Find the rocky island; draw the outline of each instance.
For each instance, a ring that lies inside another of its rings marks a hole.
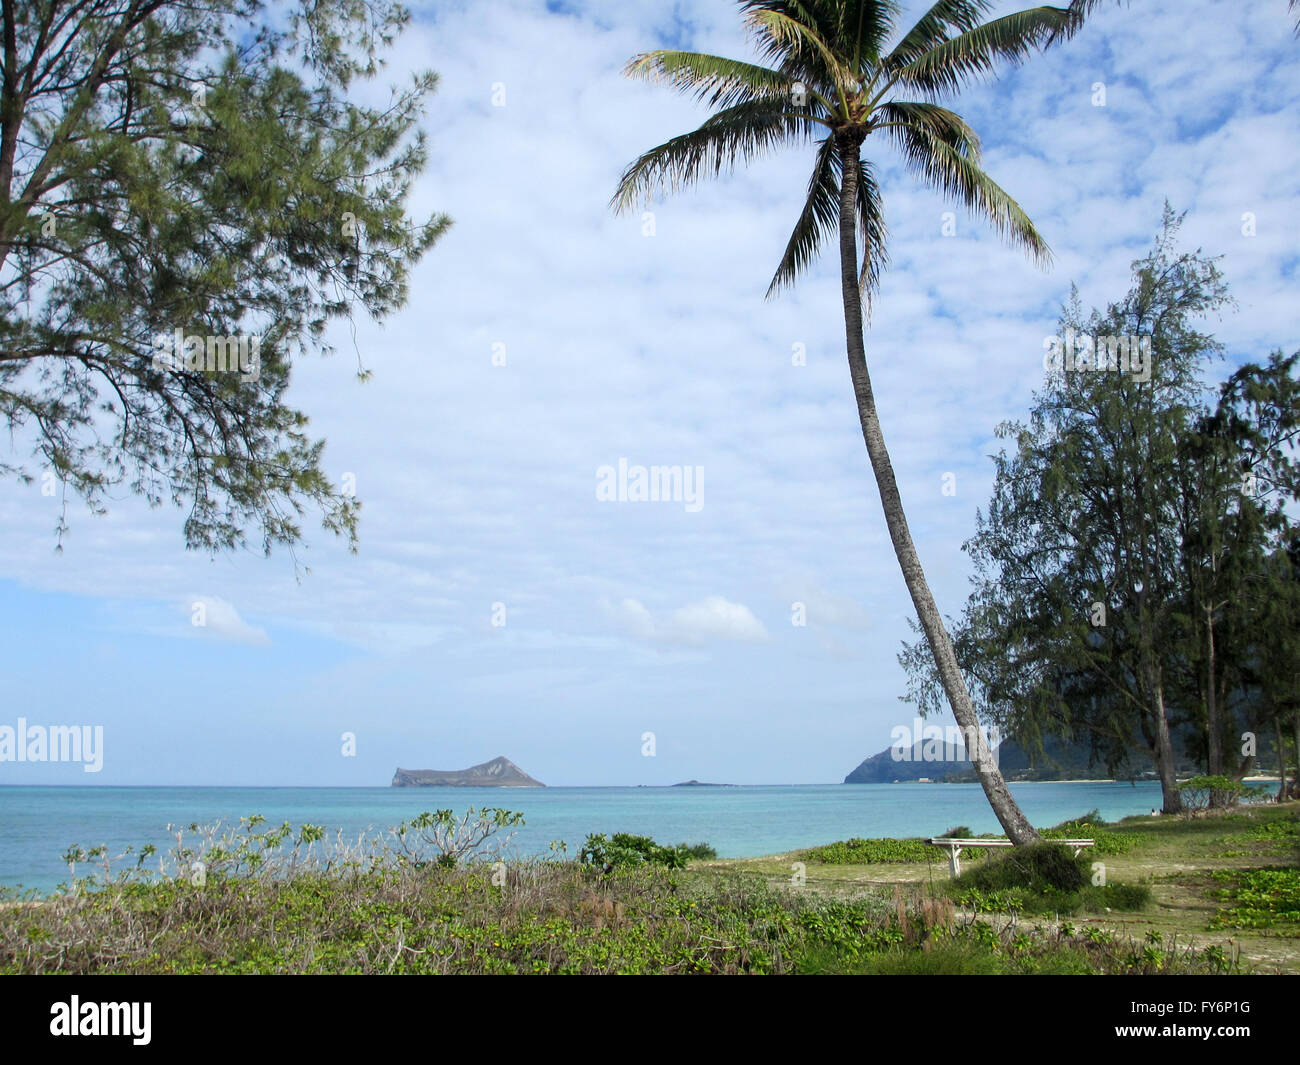
[[[471,787],[544,787],[545,785],[530,776],[505,757],[499,756],[487,762],[461,770],[447,771],[423,769],[411,770],[398,767],[392,780],[392,787],[450,786]]]

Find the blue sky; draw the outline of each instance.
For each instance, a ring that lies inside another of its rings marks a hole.
[[[411,211],[448,211],[456,226],[414,273],[410,306],[381,327],[360,320],[354,348],[375,378],[358,384],[352,335],[339,329],[335,357],[298,362],[291,397],[328,441],[325,464],[335,478],[351,472],[363,503],[360,553],[354,557],[312,524],[300,581],[287,554],[205,557],[184,551],[180,514],[119,495],[103,518],[70,500],[63,553],[53,551],[60,502],[14,480],[0,481],[0,618],[10,699],[0,721],[104,726],[104,770],[92,777],[74,765],[0,763],[0,784],[384,785],[395,767],[457,768],[504,754],[547,784],[802,783],[837,781],[913,716],[895,656],[911,613],[862,445],[845,364],[837,264],[826,256],[791,295],[763,300],[806,187],[811,150],[789,151],[655,205],[653,237],[638,215],[613,217],[606,205],[627,162],[706,116],[688,100],[620,76],[633,53],[666,46],[750,56],[734,3],[478,1],[414,6],[416,21],[392,51],[384,84],[426,66],[442,76],[425,118],[431,158]],[[1212,325],[1234,363],[1297,347],[1295,286],[1300,230],[1300,51],[1283,0],[1140,0],[1101,7],[1076,40],[962,96],[958,107],[983,137],[986,167],[1034,218],[1056,256],[1046,272],[904,172],[891,151],[879,153],[893,260],[867,338],[868,357],[909,520],[942,610],[956,614],[966,596],[967,560],[959,549],[990,489],[994,426],[1025,414],[1072,280],[1087,307],[1118,298],[1158,225],[1164,199],[1187,213],[1183,243],[1221,256],[1238,308]],[[596,469],[619,463],[703,467],[703,507],[596,499]],[[791,624],[794,602],[806,604],[807,626]],[[341,754],[343,732],[356,734],[356,756]],[[643,733],[654,732],[656,755],[643,757]]]

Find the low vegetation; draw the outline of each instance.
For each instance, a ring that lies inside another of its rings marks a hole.
[[[934,873],[935,849],[915,840],[852,840],[769,859],[718,861],[708,844],[666,846],[635,834],[591,835],[576,861],[557,843],[550,859],[506,860],[501,844],[519,815],[499,810],[425,814],[379,839],[346,844],[315,826],[269,828],[257,817],[225,829],[192,827],[166,856],[146,850],[122,856],[118,872],[100,849],[68,851],[73,879],[51,897],[12,896],[0,906],[0,973],[611,973],[888,974],[1227,973],[1294,968],[1300,925],[1300,862],[1278,859],[1296,853],[1296,809],[1271,806],[1202,819],[1144,818],[1107,826],[1093,811],[1044,833],[1106,839],[1106,883],[1097,883],[1092,851],[1078,858],[1059,843],[992,853],[955,880]],[[792,882],[789,859],[802,855],[807,877]]]
[[[800,859],[825,864],[870,864],[924,862],[934,858],[937,852],[920,838],[900,839],[889,838],[871,839],[854,838],[798,852]]]
[[[1061,927],[1049,930],[994,924],[916,891],[873,891],[846,903],[808,891],[784,891],[740,876],[690,874],[649,863],[607,874],[578,862],[511,863],[500,877],[485,863],[325,874],[313,871],[278,880],[217,876],[198,887],[184,879],[154,885],[120,884],[0,912],[0,972],[11,973],[626,973],[794,974],[836,972],[1229,972],[1234,962],[1219,952],[1188,949],[1151,953],[1143,943]]]
[[[1048,829],[1042,830],[1040,834],[1047,840],[1074,839],[1090,839],[1095,842],[1089,853],[1100,856],[1112,856],[1126,853],[1142,843],[1144,836],[1139,832],[1131,830],[1119,832],[1108,826],[1095,809],[1078,817],[1070,819]]]
[[[1262,795],[1262,789],[1252,788],[1241,781],[1225,775],[1200,775],[1181,782],[1178,789],[1185,809],[1192,811],[1233,806],[1245,799]]]
[[[1092,870],[1088,857],[1074,857],[1070,848],[1050,841],[1001,854],[979,867],[966,871],[949,883],[948,892],[959,904],[978,912],[999,912],[1066,915],[1109,912],[1113,910],[1140,911],[1150,905],[1152,895],[1149,887],[1108,882]]]
[[[1300,935],[1300,866],[1292,866],[1238,871],[1219,871],[1214,874],[1215,879],[1226,885],[1214,893],[1214,897],[1233,904],[1217,910],[1213,919],[1217,926],[1236,928],[1271,929],[1283,934]]]
[[[717,851],[706,843],[692,844],[681,843],[674,847],[658,844],[651,837],[617,833],[610,840],[603,834],[589,834],[580,853],[580,862],[584,865],[597,867],[607,874],[615,870],[647,865],[657,865],[672,869],[684,869],[691,860],[717,858]]]

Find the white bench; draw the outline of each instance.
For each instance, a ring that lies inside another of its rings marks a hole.
[[[950,872],[953,877],[960,875],[961,870],[959,858],[961,850],[968,848],[998,848],[1014,846],[1009,839],[976,839],[942,837],[925,840],[928,844],[949,850]],[[1095,846],[1095,841],[1090,839],[1064,839],[1047,841],[1071,847],[1076,858],[1084,848]]]

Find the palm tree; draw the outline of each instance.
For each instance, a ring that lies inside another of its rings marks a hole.
[[[635,56],[626,67],[627,75],[666,83],[716,110],[699,128],[647,151],[625,170],[610,206],[625,212],[661,192],[687,185],[783,143],[818,144],[807,198],[767,294],[792,284],[832,233],[838,233],[848,363],[862,430],[895,553],[956,720],[965,734],[979,781],[1008,837],[1018,845],[1040,838],[1016,804],[980,732],[978,718],[912,540],[878,415],[865,355],[863,297],[869,302],[887,261],[881,194],[873,164],[862,158],[862,146],[874,133],[899,148],[908,167],[926,184],[960,200],[1044,266],[1050,259],[1047,246],[1021,207],[981,169],[978,136],[959,115],[937,103],[973,77],[990,74],[997,60],[1019,61],[1067,31],[1073,17],[1065,8],[1038,7],[984,22],[992,0],[937,0],[907,32],[896,34],[899,6],[895,0],[741,0],[740,7],[765,65],[692,52],[661,50]],[[865,244],[859,268],[857,242],[859,234]]]

